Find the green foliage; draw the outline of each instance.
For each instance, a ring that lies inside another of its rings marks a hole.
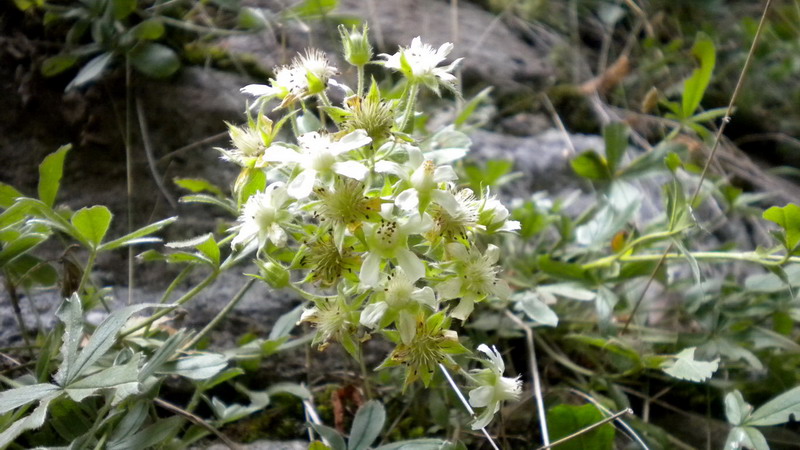
[[[601,412],[593,405],[589,404],[581,406],[575,406],[563,404],[549,409],[547,413],[547,420],[549,433],[553,441],[566,437],[598,422],[604,418]],[[582,450],[605,450],[612,449],[613,445],[615,432],[613,426],[609,424],[604,425],[582,434],[560,445],[558,448]]]

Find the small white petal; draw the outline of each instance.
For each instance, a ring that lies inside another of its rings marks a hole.
[[[469,392],[469,402],[471,406],[476,407],[484,407],[488,405],[491,401],[493,396],[493,387],[489,386],[480,386],[480,387],[473,389]]]
[[[380,302],[378,303],[374,303],[366,306],[361,313],[360,320],[361,325],[372,329],[376,328],[389,306],[384,302]]]
[[[343,176],[355,179],[362,182],[367,176],[369,172],[369,169],[361,163],[354,161],[335,162],[332,166],[333,171]]]
[[[334,154],[339,154],[353,150],[364,146],[370,143],[372,140],[363,129],[358,129],[341,138],[336,144],[334,148]]]
[[[287,190],[289,195],[297,199],[303,199],[309,196],[313,188],[314,183],[316,179],[317,173],[314,169],[306,169],[299,173],[290,183]]]
[[[380,257],[374,252],[369,252],[363,261],[359,277],[360,281],[366,286],[373,287],[377,285],[379,280],[380,260],[381,261]]]
[[[465,246],[460,243],[455,242],[447,245],[446,248],[447,252],[453,259],[457,259],[463,261],[469,260],[469,254]]]
[[[430,286],[426,286],[422,288],[415,290],[411,295],[411,299],[415,301],[426,305],[435,310],[437,308],[437,304],[434,291]]]
[[[260,161],[265,162],[291,162],[296,163],[301,161],[302,157],[299,153],[292,149],[283,145],[276,144],[268,147],[260,157]]]
[[[496,280],[496,282],[490,289],[491,293],[501,300],[505,300],[509,298],[512,294],[512,290],[508,284],[505,280]]]
[[[278,91],[270,86],[261,84],[250,84],[240,89],[240,93],[241,92],[248,95],[259,97],[264,96],[275,95]]]
[[[407,345],[411,344],[416,333],[416,318],[414,314],[404,310],[400,312],[396,322],[396,325],[401,337],[401,342]]]
[[[474,309],[474,299],[471,297],[462,297],[462,298],[457,306],[451,310],[450,315],[454,318],[464,321],[466,320]]]
[[[498,229],[498,231],[503,232],[510,232],[517,231],[521,229],[521,225],[519,221],[516,221],[512,220],[510,221],[506,221],[503,226]]]
[[[459,278],[451,278],[440,283],[436,286],[436,290],[440,298],[445,300],[460,297],[461,293],[462,283]]]
[[[499,403],[496,403],[493,408],[488,407],[483,411],[472,425],[471,428],[474,430],[479,430],[486,427],[491,421],[495,413],[499,407]]]
[[[409,281],[413,283],[425,275],[425,268],[424,264],[415,253],[405,248],[397,248],[395,255],[398,263],[408,277]]]
[[[439,166],[435,169],[434,174],[434,182],[439,183],[449,181],[453,181],[458,179],[458,177],[451,165],[445,165],[443,166]]]
[[[287,234],[277,223],[273,223],[270,228],[269,235],[269,239],[278,247],[284,247],[287,242]]]
[[[461,210],[460,205],[453,194],[450,192],[436,189],[431,191],[431,197],[434,202],[445,208],[448,214],[452,216],[457,216]]]
[[[408,177],[408,174],[404,171],[400,165],[394,162],[390,161],[383,160],[379,161],[375,164],[375,171],[379,173],[383,173],[392,174],[404,179]]]
[[[489,244],[484,255],[485,260],[490,264],[495,264],[499,259],[500,253],[500,249],[495,245]]]
[[[407,211],[411,211],[418,207],[419,201],[418,192],[414,189],[408,189],[397,195],[394,203],[402,210]]]

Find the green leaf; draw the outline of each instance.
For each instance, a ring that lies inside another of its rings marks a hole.
[[[735,427],[730,430],[724,446],[724,450],[737,450],[745,448],[755,450],[769,450],[770,447],[761,432],[754,428],[750,427]]]
[[[370,400],[360,407],[355,416],[350,432],[350,437],[348,443],[348,450],[366,450],[379,435],[384,424],[386,415],[383,405],[378,400]]]
[[[302,18],[314,18],[326,15],[334,10],[338,5],[338,0],[305,0],[289,10],[288,13],[297,15]]]
[[[664,186],[666,202],[666,211],[669,227],[669,231],[677,232],[688,228],[693,225],[693,221],[682,185],[674,178],[673,182]]]
[[[5,429],[0,435],[0,448],[5,448],[13,442],[21,434],[28,430],[37,429],[43,425],[47,416],[47,410],[51,401],[58,397],[59,394],[53,394],[43,398],[31,414],[14,422]]]
[[[176,178],[172,181],[178,186],[194,193],[209,192],[219,197],[225,197],[221,189],[215,185],[204,179],[194,178]]]
[[[605,144],[605,151],[607,160],[608,168],[611,174],[615,174],[624,155],[627,150],[630,130],[624,123],[616,122],[603,127],[603,136]]]
[[[288,382],[280,382],[271,385],[266,391],[267,394],[271,396],[277,394],[289,394],[297,397],[301,399],[309,399],[312,395],[308,388],[296,383]]]
[[[214,267],[218,267],[220,262],[220,249],[214,238],[212,233],[207,233],[207,234],[183,241],[173,242],[168,243],[166,246],[170,248],[194,248],[198,250]]]
[[[715,48],[711,39],[706,35],[702,33],[698,33],[696,40],[691,50],[692,54],[698,61],[700,65],[685,82],[683,92],[681,108],[681,112],[684,119],[691,117],[698,108],[710,81],[715,64]]]
[[[126,408],[124,416],[114,428],[109,440],[108,448],[118,448],[114,444],[133,435],[141,426],[148,417],[150,401],[146,399],[140,399],[135,401]]]
[[[49,238],[49,234],[41,233],[24,233],[4,246],[0,252],[0,267],[3,267],[15,259],[23,255]]]
[[[183,418],[179,416],[173,416],[168,418],[159,420],[133,435],[117,441],[110,441],[107,450],[140,449],[158,447],[158,444],[165,443],[184,423]]]
[[[136,39],[143,40],[157,40],[163,36],[165,28],[162,22],[159,18],[151,18],[140,23],[133,27],[130,32]]]
[[[52,207],[54,203],[60,186],[60,182],[63,174],[63,169],[66,153],[71,149],[71,145],[67,144],[62,146],[55,152],[47,156],[39,166],[39,173],[38,192],[39,198],[47,207]]]
[[[334,429],[321,424],[308,423],[312,429],[323,438],[332,450],[348,450],[343,437]]]
[[[71,68],[77,63],[79,59],[77,55],[69,54],[60,54],[48,58],[43,61],[40,70],[41,74],[46,77],[54,76],[63,72]]]
[[[250,7],[242,7],[239,11],[237,22],[238,27],[245,30],[255,31],[265,29],[269,24],[268,20],[261,9]]]
[[[766,210],[763,214],[763,218],[779,225],[784,231],[784,237],[783,244],[789,252],[794,251],[800,241],[800,206],[794,203],[790,203],[783,207],[774,206]]]
[[[75,212],[71,218],[71,222],[83,239],[91,245],[91,247],[97,249],[100,245],[108,230],[112,219],[112,213],[104,206],[95,206],[88,208],[83,208]]]
[[[143,227],[117,239],[108,242],[98,247],[98,251],[103,251],[112,250],[124,246],[133,245],[148,242],[160,242],[160,238],[151,238],[141,239],[144,237],[156,232],[169,225],[175,222],[179,218],[175,216],[151,224]]]
[[[280,339],[289,335],[299,321],[303,311],[305,308],[305,304],[300,304],[292,310],[278,318],[271,331],[268,338],[271,341]]]
[[[442,450],[451,448],[452,444],[448,441],[432,438],[422,438],[424,439],[403,440],[405,441],[396,442],[388,444],[375,448],[375,450]]]
[[[180,67],[180,61],[176,53],[171,49],[161,44],[146,42],[133,48],[129,53],[130,61],[137,70],[146,75],[155,78],[165,78],[175,73]]]
[[[139,373],[138,368],[141,354],[136,353],[125,365],[115,365],[77,380],[64,387],[66,392],[74,401],[79,402],[103,389],[117,387],[128,384],[127,389],[133,392],[138,392],[138,379]]]
[[[106,52],[97,56],[84,65],[73,80],[65,87],[65,92],[71,91],[99,78],[113,59],[113,53]]]
[[[738,390],[734,390],[726,395],[724,399],[725,412],[728,422],[734,425],[740,425],[750,414],[752,410],[752,406],[746,403],[742,395]]]
[[[517,303],[518,307],[532,320],[540,324],[554,327],[558,325],[558,316],[552,311],[548,305],[543,302],[535,291],[528,291],[516,294],[512,297]]]
[[[5,183],[0,182],[0,208],[7,209],[13,205],[16,199],[24,195],[13,187]]]
[[[60,390],[60,387],[48,383],[44,383],[20,387],[0,392],[0,414],[3,414],[19,407],[33,402],[39,400]]]
[[[557,278],[576,281],[592,281],[586,270],[583,269],[581,265],[553,260],[549,255],[542,255],[537,258],[538,268],[548,274]]]
[[[202,380],[210,378],[223,370],[227,366],[228,362],[227,358],[220,354],[210,353],[198,354],[185,357],[169,363],[164,364],[159,372],[179,375],[194,380]]]
[[[454,121],[455,128],[459,128],[466,123],[480,104],[491,100],[489,96],[493,87],[490,86],[482,90],[476,95],[462,106],[461,110],[456,117]]]
[[[668,361],[662,365],[662,369],[669,375],[680,379],[697,382],[704,381],[712,376],[719,366],[719,358],[709,362],[696,360],[694,355],[697,347],[691,347],[683,350],[676,355],[676,361]]]
[[[751,426],[767,426],[780,424],[788,422],[792,420],[796,421],[800,420],[800,385],[784,393],[779,395],[755,410],[744,424]]]
[[[137,6],[137,0],[111,0],[111,9],[113,17],[117,20],[123,20],[136,10]]]
[[[591,150],[582,153],[570,161],[571,167],[576,174],[582,177],[592,180],[607,180],[611,178],[611,173],[608,165],[605,159],[595,151]]]
[[[566,437],[584,428],[599,422],[605,418],[601,412],[592,404],[588,404],[581,406],[563,404],[551,408],[547,413],[547,426],[552,441]],[[559,445],[558,450],[612,450],[615,431],[611,424],[605,424],[588,432],[579,435]]]

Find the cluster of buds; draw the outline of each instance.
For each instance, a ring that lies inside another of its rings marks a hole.
[[[451,327],[452,320],[467,321],[476,303],[491,299],[507,299],[512,291],[499,276],[499,247],[479,243],[477,236],[516,231],[520,224],[509,219],[508,210],[487,191],[478,194],[458,186],[458,177],[452,165],[463,154],[425,153],[412,135],[416,101],[421,85],[439,94],[439,87],[456,90],[455,70],[458,60],[445,67],[439,67],[453,47],[447,43],[436,49],[415,38],[410,46],[374,61],[365,26],[361,31],[340,29],[346,61],[358,68],[358,87],[355,91],[333,78],[339,72],[322,52],[310,49],[287,66],[277,68],[268,85],[248,85],[241,91],[256,98],[249,122],[241,127],[229,125],[233,149],[221,149],[223,158],[242,167],[233,189],[240,213],[237,224],[231,228],[233,252],[254,254],[265,280],[276,287],[294,286],[310,300],[301,320],[316,326],[315,344],[322,348],[336,341],[355,357],[360,358],[359,343],[373,334],[382,334],[397,345],[380,367],[402,366],[406,371],[405,386],[420,379],[427,387],[440,364],[459,370],[451,355],[469,353]],[[486,426],[502,401],[516,398],[520,392],[520,380],[502,377],[504,366],[496,350],[483,346],[479,349],[490,357],[489,368],[476,372],[461,371],[475,387],[469,396],[476,407],[486,408],[475,425]],[[363,66],[369,62],[399,73],[404,87],[400,98],[387,98],[373,79],[369,89],[364,89]],[[326,92],[331,86],[344,91],[345,98],[340,106],[332,104]],[[271,111],[283,117],[275,123],[265,115],[269,104],[277,104]],[[294,136],[285,141],[278,140],[281,131],[291,128]]]

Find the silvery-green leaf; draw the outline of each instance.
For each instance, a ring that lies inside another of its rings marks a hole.
[[[745,448],[755,450],[769,450],[769,446],[764,437],[757,429],[750,427],[733,427],[729,433],[723,448],[726,450],[737,450]]]
[[[319,424],[310,423],[311,428],[318,434],[321,436],[328,446],[330,446],[331,450],[347,450],[347,447],[343,438],[335,429]]]
[[[375,450],[441,450],[453,448],[452,443],[444,440],[431,438],[425,438],[423,439],[417,439],[401,441],[388,444],[375,448]]]
[[[71,380],[76,362],[79,344],[82,337],[83,327],[83,319],[81,305],[81,301],[76,292],[72,296],[64,301],[56,314],[59,319],[64,323],[65,327],[61,349],[62,364],[54,377],[54,381],[58,384],[62,386]]]
[[[309,399],[311,395],[310,391],[305,387],[299,384],[295,383],[287,382],[281,383],[276,383],[270,386],[266,391],[268,394],[273,395],[277,393],[287,393],[295,396],[301,399]]]
[[[745,424],[752,426],[767,426],[785,423],[791,420],[795,421],[800,420],[800,385],[784,393],[779,395],[755,410]]]
[[[173,416],[165,419],[160,419],[137,433],[115,442],[109,442],[107,449],[111,450],[138,449],[151,448],[161,443],[170,437],[177,429],[183,425],[183,418],[178,416]]]
[[[350,432],[350,437],[348,443],[348,450],[366,450],[379,435],[383,427],[386,415],[383,405],[379,402],[375,400],[370,400],[360,407],[355,416]]]
[[[537,291],[542,292],[547,292],[558,296],[581,301],[590,301],[595,299],[597,295],[594,291],[587,289],[576,283],[558,283],[554,284],[537,286]]]
[[[74,400],[78,402],[102,389],[116,387],[122,385],[134,383],[138,383],[138,367],[141,355],[137,353],[125,365],[116,365],[100,371],[84,378],[79,379],[65,387],[67,394]]]
[[[28,386],[24,386],[0,392],[0,415],[27,404],[39,400],[60,390],[58,386],[47,383],[42,383]]]
[[[671,376],[681,379],[698,382],[703,381],[711,377],[714,372],[718,369],[719,363],[719,358],[709,362],[695,360],[694,356],[696,347],[691,347],[681,351],[676,356],[677,360],[665,362],[662,366],[662,370]]]
[[[158,370],[170,359],[171,359],[190,337],[182,330],[171,336],[161,344],[155,352],[147,361],[139,373],[139,381],[143,381],[148,377]]]
[[[752,410],[752,406],[746,403],[741,393],[737,390],[736,390],[727,394],[724,399],[726,417],[729,423],[736,425],[740,425],[743,421],[750,413]]]
[[[14,422],[0,434],[0,448],[4,448],[14,441],[19,435],[28,430],[36,429],[42,426],[47,416],[47,410],[50,403],[61,394],[59,393],[44,397],[40,400],[39,404],[32,413]]]
[[[109,448],[114,448],[115,443],[133,435],[144,423],[148,415],[150,402],[149,400],[140,399],[134,402],[125,409],[124,416],[114,428],[109,440]]]
[[[540,324],[555,327],[558,323],[558,316],[550,308],[547,304],[540,300],[539,294],[534,291],[529,291],[515,295],[514,298],[517,302],[518,308],[522,309],[530,319]]]
[[[228,362],[227,358],[221,354],[209,353],[188,356],[165,364],[159,372],[178,375],[197,380],[209,379],[221,371],[227,366]]]

